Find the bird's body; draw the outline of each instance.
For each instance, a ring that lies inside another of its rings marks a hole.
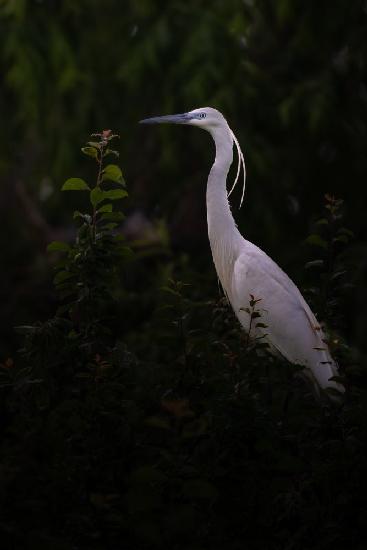
[[[216,150],[216,157],[209,174],[207,185],[207,210],[208,232],[215,267],[222,286],[235,313],[245,331],[249,331],[250,317],[247,311],[251,294],[260,301],[261,323],[256,323],[251,329],[251,337],[262,337],[269,345],[273,352],[279,353],[292,363],[305,366],[307,372],[318,387],[343,391],[344,387],[329,378],[338,375],[337,367],[331,356],[320,327],[313,313],[296,286],[277,264],[259,248],[242,237],[238,230],[232,215],[228,199],[227,184],[227,176],[233,160],[233,144],[236,143],[239,154],[239,162],[244,160],[237,141],[222,114],[217,110],[210,108],[202,108],[180,115],[148,119],[142,122],[169,122],[190,124],[200,126],[209,131],[214,139]]]

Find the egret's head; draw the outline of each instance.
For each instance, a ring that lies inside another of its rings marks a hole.
[[[209,131],[216,127],[225,125],[226,121],[222,114],[216,109],[208,107],[204,107],[180,114],[170,115],[149,118],[140,121],[140,123],[147,124],[160,124],[164,123],[173,124],[186,124],[201,127]]]
[[[197,126],[210,132],[215,141],[222,147],[224,142],[223,137],[227,138],[227,142],[232,148],[233,142],[236,146],[238,154],[238,166],[235,181],[228,195],[230,195],[237,183],[240,174],[241,166],[243,169],[243,187],[240,205],[242,205],[245,187],[246,172],[244,158],[239,144],[237,139],[232,131],[229,127],[226,120],[218,110],[210,107],[203,107],[185,113],[155,117],[141,120],[140,123],[147,124],[183,124]]]

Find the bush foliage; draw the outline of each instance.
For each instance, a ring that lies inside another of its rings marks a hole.
[[[157,271],[153,256],[163,253],[157,249],[149,259],[128,250],[117,228],[124,215],[113,207],[127,195],[120,167],[107,163],[106,156],[118,154],[110,148],[113,132],[103,131],[81,150],[96,162],[97,174],[94,186],[77,177],[66,181],[62,190],[89,196],[89,211],[73,213],[79,226],[74,245],[54,241],[48,248],[54,256],[56,274],[54,282],[61,303],[54,317],[46,322],[17,328],[25,336],[20,356],[1,365],[1,527],[3,548],[107,550],[120,548],[231,549],[329,549],[362,548],[360,541],[365,529],[364,486],[366,482],[366,378],[353,353],[341,339],[342,322],[333,328],[334,353],[340,358],[347,394],[342,404],[316,400],[309,386],[293,375],[299,369],[269,355],[263,343],[242,333],[225,299],[212,289],[205,291],[199,275],[189,271],[184,259],[172,264],[155,288],[154,310],[137,332],[123,316],[132,294],[122,291],[123,273],[136,270],[136,263]],[[326,196],[326,216],[315,222],[315,232],[305,240],[316,252],[305,267],[320,272],[309,288],[319,310],[336,320],[335,309],[341,301],[344,247],[351,234],[342,224],[341,201]],[[260,297],[249,296],[248,313],[253,323],[261,323]]]

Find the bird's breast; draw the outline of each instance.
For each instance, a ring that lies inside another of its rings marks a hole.
[[[233,279],[234,266],[237,256],[235,249],[232,243],[223,237],[211,238],[209,236],[213,259],[217,274],[222,286],[231,302],[233,291],[232,287]]]

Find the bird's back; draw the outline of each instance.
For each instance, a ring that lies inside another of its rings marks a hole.
[[[258,304],[258,308],[261,315],[261,324],[265,324],[267,328],[252,326],[252,336],[264,336],[271,346],[292,363],[303,365],[308,368],[319,385],[323,388],[333,388],[343,392],[343,386],[329,379],[337,374],[337,367],[331,356],[321,328],[310,308],[297,287],[276,263],[259,248],[241,237],[241,243],[233,264],[231,278],[224,283],[224,287],[233,308],[245,330],[249,330],[249,314],[244,310],[249,307],[250,294],[261,300]]]

